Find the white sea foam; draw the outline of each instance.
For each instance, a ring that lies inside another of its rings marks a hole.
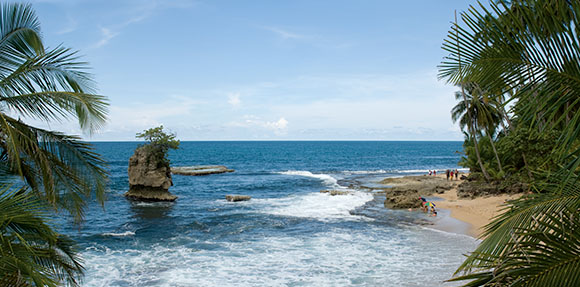
[[[122,233],[104,233],[101,235],[105,236],[120,237],[131,236],[135,235],[135,232],[130,231],[126,231]]]
[[[388,173],[388,171],[380,169],[378,170],[357,170],[353,171],[349,170],[342,171],[342,173],[347,174],[352,174],[356,175],[361,174],[361,175],[368,174],[379,174]]]
[[[127,249],[113,250],[100,246],[89,247],[82,253],[88,269],[83,286],[424,286],[426,281],[435,286],[453,286],[453,283],[444,283],[464,259],[462,253],[472,250],[478,244],[473,240],[444,233],[413,228],[405,229],[394,229],[381,226],[370,225],[364,229],[355,229],[332,227],[325,231],[305,236],[282,234],[256,237],[252,240],[236,242],[198,242],[220,246],[210,250],[200,250],[183,246],[169,246],[165,243],[154,244],[141,249]],[[181,238],[195,242],[197,238]]]
[[[258,200],[258,202],[264,205],[262,208],[264,213],[275,215],[311,218],[324,221],[340,219],[343,220],[360,220],[361,217],[351,215],[350,211],[360,206],[373,199],[372,194],[364,192],[351,190],[349,194],[345,195],[332,196],[326,193],[318,193],[318,192],[278,199],[272,199]]]
[[[325,184],[330,185],[328,186],[340,187],[337,182],[337,179],[327,174],[313,174],[312,172],[308,171],[304,171],[288,170],[290,171],[278,172],[278,174],[289,175],[293,175],[306,177],[315,178],[322,180]]]

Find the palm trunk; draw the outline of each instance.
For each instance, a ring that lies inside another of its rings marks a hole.
[[[497,161],[499,172],[503,174],[503,170],[502,167],[501,162],[498,155],[494,142],[489,132],[487,126],[485,129],[487,135],[489,139],[493,150]]]
[[[469,129],[473,138],[474,142],[475,150],[479,165],[485,178],[488,182],[490,181],[490,177],[482,163],[478,145],[476,137],[475,130],[472,123],[469,124]],[[465,105],[466,105],[467,110],[470,121],[474,121],[470,110],[468,104],[467,98],[465,94],[464,85],[463,79],[462,78],[461,85],[461,90]],[[459,44],[457,45],[458,49],[459,61],[460,69],[461,67],[461,52],[460,54]],[[457,16],[455,11],[455,24],[457,27]]]
[[[506,111],[505,110],[502,99],[504,97],[500,96],[498,97],[498,101],[500,105],[500,110],[499,108],[502,117],[503,117],[508,124],[506,128],[506,125],[503,119],[501,120],[501,124],[506,134],[507,135],[511,129],[512,128],[510,119],[509,118]]]
[[[478,143],[475,133],[475,128],[472,126],[470,126],[474,143],[474,145],[478,162],[479,165],[485,178],[487,182],[491,181],[491,177],[489,175],[482,162],[479,150]]]

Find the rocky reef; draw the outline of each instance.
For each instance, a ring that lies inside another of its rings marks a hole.
[[[519,182],[501,181],[486,182],[482,180],[481,175],[479,174],[472,173],[459,185],[457,190],[457,194],[459,198],[473,198],[483,196],[489,196],[503,194],[515,194],[527,192],[529,188],[527,184]]]
[[[173,201],[178,198],[167,190],[173,185],[169,163],[163,160],[155,150],[146,145],[137,148],[129,160],[129,166],[128,170],[129,178],[129,191],[124,195],[131,199],[147,201]]]
[[[247,201],[251,199],[251,197],[246,195],[226,195],[226,200],[230,202]]]
[[[346,195],[350,194],[350,192],[345,190],[321,190],[320,193],[327,193],[331,195],[331,196],[342,195]]]
[[[443,193],[453,187],[453,182],[440,177],[428,176],[406,176],[408,177],[394,178],[387,178],[380,183],[389,186],[388,188],[384,188],[382,192],[386,195],[386,199],[384,203],[385,207],[393,209],[398,209],[417,208],[421,207],[421,203],[420,196],[426,196]]]
[[[175,167],[170,168],[173,174],[185,175],[198,176],[223,173],[234,172],[234,170],[226,167],[222,165],[201,165],[197,166]]]

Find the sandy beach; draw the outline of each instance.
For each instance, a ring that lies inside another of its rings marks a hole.
[[[439,209],[446,209],[451,212],[450,216],[454,218],[469,224],[468,235],[479,238],[483,231],[483,227],[489,223],[494,217],[500,213],[506,200],[511,200],[522,196],[522,194],[506,194],[495,196],[480,197],[473,199],[467,198],[463,199],[458,198],[457,193],[457,185],[462,181],[457,179],[452,189],[436,196],[445,199],[442,201],[438,201],[436,204]]]
[[[457,187],[464,181],[460,179],[447,181],[445,174],[442,172],[436,176],[411,176],[399,178],[388,179],[382,182],[394,187],[400,187],[411,186],[414,188],[421,184],[426,185],[437,186],[448,183],[452,186],[447,190],[431,194],[439,211],[439,218],[434,223],[433,227],[437,229],[459,233],[463,233],[479,239],[483,231],[483,227],[489,223],[494,217],[500,213],[505,202],[522,196],[522,194],[503,194],[495,196],[485,196],[474,198],[459,198],[457,194]],[[455,220],[449,220],[444,217],[449,216]]]

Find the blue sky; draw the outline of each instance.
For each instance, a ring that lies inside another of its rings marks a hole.
[[[41,22],[44,41],[50,48],[61,44],[79,51],[90,64],[101,94],[110,99],[109,123],[98,134],[84,137],[89,140],[135,140],[135,133],[162,124],[183,140],[460,140],[463,135],[450,119],[450,110],[455,103],[453,95],[455,88],[437,80],[437,66],[445,55],[440,46],[454,18],[454,10],[463,11],[474,1],[447,0],[397,1],[237,1],[143,0],[91,1],[39,0],[32,2]],[[53,123],[48,127],[76,134],[81,132],[74,123]]]

